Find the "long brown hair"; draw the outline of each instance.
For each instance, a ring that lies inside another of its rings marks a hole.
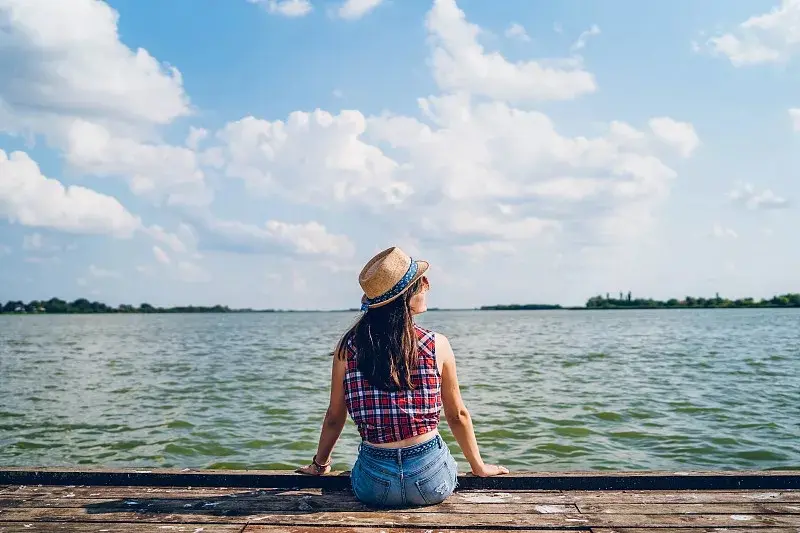
[[[386,305],[370,309],[345,333],[336,349],[336,356],[342,359],[347,358],[347,346],[349,342],[355,354],[358,368],[371,385],[381,390],[396,391],[413,389],[410,372],[418,365],[417,338],[410,305],[410,298],[422,290],[422,278],[420,278],[402,295]]]

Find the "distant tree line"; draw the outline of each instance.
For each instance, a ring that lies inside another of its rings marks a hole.
[[[501,305],[483,306],[478,309],[482,310],[554,310],[563,308],[559,305],[539,304],[509,304],[507,305]]]
[[[44,301],[35,300],[27,303],[20,301],[9,301],[4,304],[0,305],[0,313],[6,314],[10,313],[29,314],[43,313],[52,314],[80,314],[103,313],[219,313],[242,312],[270,312],[274,310],[256,311],[249,309],[232,309],[227,306],[218,305],[212,306],[183,306],[163,308],[144,303],[137,306],[125,304],[113,307],[106,304],[81,298],[71,302],[52,297],[50,300]]]
[[[753,308],[776,307],[800,307],[800,293],[790,293],[774,296],[770,299],[764,299],[756,300],[752,298],[745,298],[732,300],[720,297],[718,292],[714,298],[693,297],[689,296],[679,300],[674,298],[665,301],[646,298],[633,298],[630,292],[625,297],[621,292],[618,298],[611,298],[608,293],[604,296],[596,296],[589,299],[586,304],[586,308],[593,309],[603,309],[684,308]]]

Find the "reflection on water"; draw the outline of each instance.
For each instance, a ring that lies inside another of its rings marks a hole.
[[[794,310],[671,310],[665,311],[533,312],[434,312],[420,318],[421,323],[447,334],[456,352],[462,393],[472,414],[484,459],[520,470],[799,468],[800,460],[800,312]],[[0,465],[80,465],[284,469],[308,462],[314,452],[327,402],[331,360],[328,355],[339,333],[353,321],[352,313],[296,313],[253,315],[1,316],[0,326]],[[350,420],[334,453],[336,469],[349,469],[355,458],[358,435]],[[442,430],[463,470],[468,468],[443,420]]]

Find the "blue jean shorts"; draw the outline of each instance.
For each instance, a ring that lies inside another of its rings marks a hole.
[[[393,449],[375,447],[363,442],[359,447],[359,454],[351,472],[351,487],[357,499],[370,506],[383,507],[415,506],[434,505],[442,502],[453,493],[457,485],[457,465],[446,444],[438,434],[428,441],[408,447]]]

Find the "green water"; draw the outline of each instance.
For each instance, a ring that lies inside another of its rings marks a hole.
[[[425,314],[419,322],[447,334],[457,354],[462,392],[474,419],[478,441],[486,460],[521,470],[646,469],[753,469],[800,468],[800,311],[771,309],[565,312],[438,312]],[[0,465],[82,465],[217,468],[292,468],[311,460],[327,404],[332,345],[354,316],[350,313],[295,313],[254,315],[0,316]],[[349,469],[357,453],[358,433],[349,421],[334,453],[334,468]],[[443,420],[442,430],[463,470],[468,468]]]

